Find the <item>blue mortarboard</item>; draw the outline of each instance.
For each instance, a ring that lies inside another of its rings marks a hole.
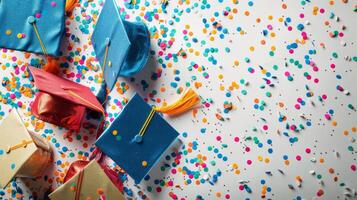
[[[115,84],[118,77],[120,76],[125,77],[129,77],[140,71],[146,63],[149,55],[150,45],[150,39],[148,30],[145,24],[138,22],[129,22],[122,20],[116,4],[114,0],[106,0],[105,4],[100,15],[91,39],[96,53],[96,56],[100,63],[104,72],[104,78],[107,85],[111,90]]]
[[[0,0],[0,47],[4,48],[49,55],[54,56],[60,56],[60,45],[65,26],[65,0]]]
[[[167,148],[168,149],[178,136],[178,132],[165,121],[159,114],[155,112],[154,107],[149,106],[137,93],[124,108],[119,116],[114,121],[109,128],[105,130],[101,137],[96,141],[96,145],[107,155],[111,158],[131,176],[135,180],[135,184],[140,182],[160,158]]]

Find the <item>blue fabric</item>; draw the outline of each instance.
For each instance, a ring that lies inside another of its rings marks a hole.
[[[137,93],[124,108],[121,113],[104,132],[100,138],[96,142],[96,146],[100,148],[103,152],[111,158],[133,178],[137,184],[141,181],[150,170],[157,163],[164,152],[171,146],[178,136],[178,132],[172,127],[157,113],[155,113],[145,132],[140,141],[137,136],[139,133],[151,110],[151,108]],[[142,165],[143,160],[147,162],[147,166]],[[113,135],[113,131],[117,131],[117,135]]]
[[[98,60],[103,69],[104,68],[104,79],[111,91],[119,76],[125,77],[129,77],[140,71],[145,65],[148,59],[150,47],[150,38],[148,30],[145,24],[137,22],[133,23],[122,20],[116,4],[114,0],[106,0],[106,1],[100,15],[93,34],[92,37],[92,43]],[[109,40],[109,49],[107,59],[106,66],[104,67],[105,54],[107,45],[107,40]],[[112,66],[108,66],[110,62]]]
[[[27,21],[30,16],[34,17],[40,36],[41,37],[49,55],[56,56],[60,56],[60,46],[65,26],[65,0],[0,0],[0,47],[10,49],[43,54],[39,41],[34,30],[33,25]],[[19,39],[17,34],[23,34],[25,37]],[[55,2],[55,6],[53,2]]]

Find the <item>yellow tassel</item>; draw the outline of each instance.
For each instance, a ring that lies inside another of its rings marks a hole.
[[[153,108],[155,109],[155,111],[170,115],[177,115],[182,113],[193,108],[195,106],[200,103],[200,98],[198,94],[193,90],[190,88],[178,101],[170,105],[157,108]]]
[[[68,0],[66,1],[65,10],[67,12],[71,12],[74,8],[76,4],[78,1],[79,0]]]
[[[47,62],[45,66],[43,68],[45,71],[53,74],[59,74],[60,70],[60,65],[57,59],[49,57],[47,57]]]

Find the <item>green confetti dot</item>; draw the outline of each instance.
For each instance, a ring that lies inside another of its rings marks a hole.
[[[352,152],[354,149],[352,146],[348,146],[348,150]]]
[[[121,135],[117,135],[116,138],[117,141],[121,141],[122,137]]]
[[[331,55],[335,58],[338,58],[338,54],[335,52]]]

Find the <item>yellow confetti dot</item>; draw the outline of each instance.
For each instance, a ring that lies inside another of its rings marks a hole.
[[[222,91],[226,90],[225,89],[225,88],[222,84],[220,87],[221,92]]]
[[[22,34],[20,33],[18,33],[17,36],[18,39],[21,39],[22,38]]]
[[[12,34],[12,30],[8,29],[8,31],[7,29],[5,33],[7,34],[5,35],[11,35]]]
[[[117,130],[113,130],[112,133],[115,137],[118,133],[118,131]]]
[[[147,161],[142,161],[142,166],[145,167],[148,165]]]
[[[233,163],[232,167],[233,169],[237,169],[238,168],[238,164],[237,163]]]

